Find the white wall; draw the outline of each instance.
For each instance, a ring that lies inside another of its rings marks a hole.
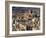
[[[5,38],[4,36],[5,36],[5,0],[0,0],[0,38]],[[40,35],[40,36],[27,36],[27,37],[18,37],[18,38],[46,38],[46,33],[45,33],[45,35]],[[32,1],[32,2],[43,2],[46,3],[46,0],[20,0],[20,1],[27,1],[27,2],[31,2]],[[45,23],[46,23],[46,20],[45,20]],[[46,15],[46,12],[45,15]],[[46,6],[46,4],[45,5]],[[46,32],[46,30],[45,31]],[[46,7],[45,7],[46,8]],[[45,17],[46,18],[46,17]],[[46,24],[45,25],[46,25]],[[45,26],[46,27],[46,26]],[[45,29],[46,29],[46,28]]]

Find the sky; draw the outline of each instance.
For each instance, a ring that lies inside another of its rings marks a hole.
[[[19,12],[20,13],[24,13],[26,10],[28,13],[28,10],[38,9],[39,8],[35,8],[27,7],[12,7],[12,12],[15,13]]]
[[[31,13],[33,9],[34,11],[36,9],[35,13],[38,12],[36,11],[40,9],[38,8],[36,8],[32,7],[34,8],[30,7],[14,7],[13,5],[12,10],[13,15],[15,15],[17,13],[24,13],[26,12],[24,11],[29,12],[29,9]]]

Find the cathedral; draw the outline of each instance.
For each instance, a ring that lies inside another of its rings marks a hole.
[[[14,20],[14,24],[15,22],[14,26],[16,31],[22,31],[31,30],[35,30],[39,29],[39,24],[40,26],[39,19],[37,17],[33,17],[32,11],[30,10],[27,12],[26,10],[25,13],[18,13],[14,16],[16,17]]]

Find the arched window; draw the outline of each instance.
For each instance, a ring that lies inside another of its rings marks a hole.
[[[28,16],[31,17],[31,15]]]

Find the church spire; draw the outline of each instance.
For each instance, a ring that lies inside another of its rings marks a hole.
[[[29,8],[29,14],[31,14],[31,10]]]

